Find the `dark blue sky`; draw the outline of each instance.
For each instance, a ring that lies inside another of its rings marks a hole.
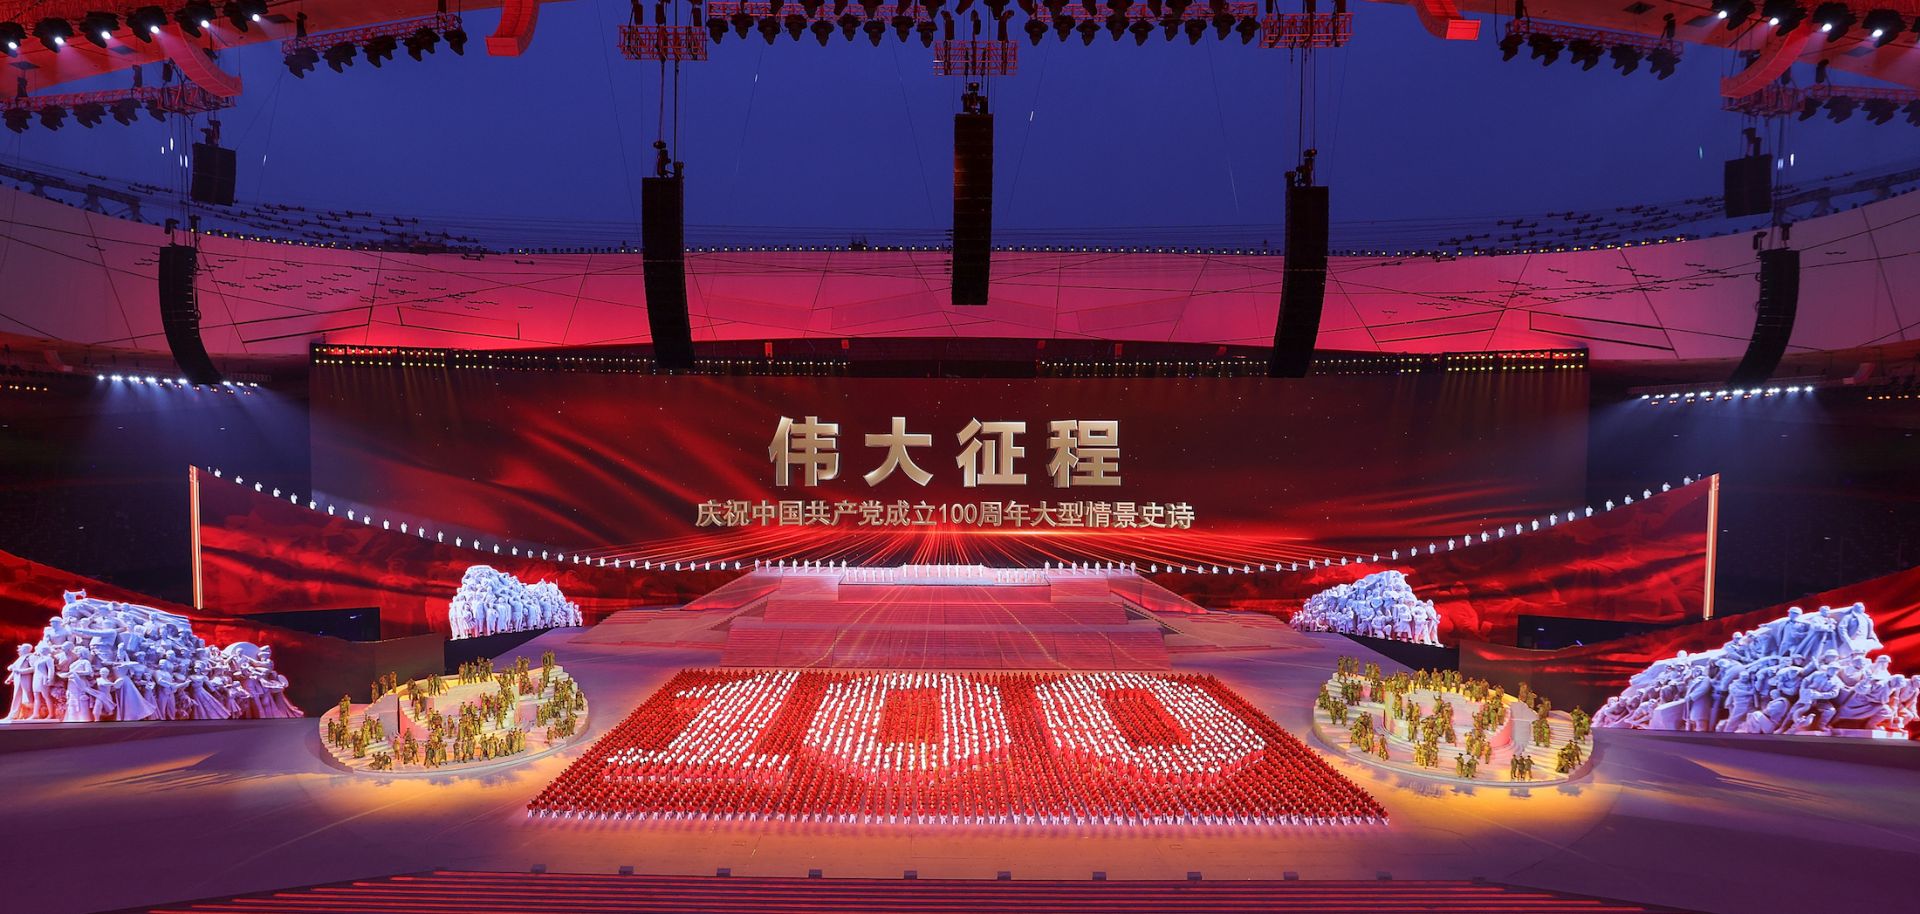
[[[620,59],[613,36],[628,7],[617,0],[575,0],[546,7],[526,57],[487,58],[481,45],[497,14],[469,15],[473,42],[464,58],[443,50],[419,64],[401,55],[378,71],[361,61],[343,75],[321,68],[299,81],[282,68],[277,43],[227,54],[248,82],[243,102],[225,115],[227,143],[240,149],[242,198],[493,222],[618,223],[636,219],[638,177],[651,168],[659,92],[658,66]],[[1445,219],[1599,207],[1717,193],[1722,159],[1737,152],[1739,119],[1721,112],[1715,84],[1732,60],[1726,52],[1691,48],[1671,80],[1520,60],[1502,63],[1490,21],[1480,42],[1442,42],[1424,33],[1409,7],[1359,3],[1354,43],[1317,55],[1318,142],[1338,221]],[[1229,42],[1116,44],[1103,36],[1090,47],[1053,41],[1021,48],[1020,73],[990,87],[998,129],[996,222],[1005,241],[1074,237],[1074,228],[1142,227],[1141,239],[1203,237],[1210,231],[1168,227],[1278,224],[1283,172],[1292,164],[1299,64],[1287,54]],[[950,220],[951,130],[960,81],[932,76],[929,52],[914,43],[766,43],[728,37],[707,62],[684,68],[685,110],[678,152],[688,163],[688,221],[755,239],[809,226],[872,232],[939,232]],[[172,182],[179,162],[160,152],[170,129],[144,120],[133,129],[113,125],[0,135],[0,154],[163,184]],[[1899,121],[1876,128],[1857,118],[1839,126],[1819,119],[1789,128],[1800,180],[1909,158],[1920,145],[1920,131]]]

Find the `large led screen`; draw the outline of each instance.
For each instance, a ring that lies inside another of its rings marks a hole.
[[[941,561],[982,558],[967,543],[1011,534],[1254,538],[1275,543],[1381,543],[1479,528],[1491,521],[1538,516],[1580,501],[1585,463],[1586,379],[1577,371],[1328,376],[1305,379],[867,379],[828,377],[670,377],[614,372],[385,367],[321,364],[314,367],[314,487],[330,496],[518,540],[589,549],[694,538],[716,547],[785,530],[779,548],[752,557],[805,556],[810,545],[853,541],[920,543],[888,560]],[[996,561],[1039,560],[1014,548]]]

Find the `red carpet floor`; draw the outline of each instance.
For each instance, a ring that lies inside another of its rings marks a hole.
[[[536,914],[599,914],[702,911],[717,914],[766,914],[770,912],[953,912],[1015,911],[1030,914],[1224,914],[1228,912],[1276,912],[1280,914],[1414,914],[1631,914],[1674,910],[1533,889],[1465,881],[1083,881],[889,880],[587,875],[435,871],[140,909],[155,914]]]

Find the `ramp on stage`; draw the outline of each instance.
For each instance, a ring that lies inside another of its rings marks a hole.
[[[804,668],[1119,670],[1168,670],[1167,628],[1154,614],[1198,614],[1202,609],[1130,571],[1118,569],[999,569],[973,565],[914,565],[885,568],[760,568],[686,605],[716,637],[723,633],[722,662],[726,666]],[[584,640],[618,644],[641,631],[616,614]]]

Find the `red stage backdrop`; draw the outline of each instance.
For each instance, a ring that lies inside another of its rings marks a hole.
[[[1563,706],[1581,705],[1591,710],[1626,687],[1628,679],[1654,662],[1674,656],[1679,650],[1702,651],[1722,646],[1734,634],[1782,616],[1791,605],[1812,610],[1824,605],[1839,606],[1864,603],[1875,624],[1875,632],[1885,646],[1882,652],[1892,656],[1894,672],[1920,672],[1920,566],[1902,572],[1830,590],[1771,607],[1601,643],[1550,651],[1536,651],[1485,644],[1462,644],[1460,663],[1463,672],[1512,686],[1524,680]]]
[[[1206,608],[1253,610],[1289,617],[1309,596],[1390,567],[1404,572],[1418,597],[1433,600],[1441,614],[1440,634],[1447,643],[1469,640],[1514,643],[1518,618],[1525,615],[1635,622],[1676,623],[1703,617],[1709,568],[1709,532],[1717,478],[1710,478],[1625,505],[1518,535],[1510,535],[1448,551],[1442,541],[1436,554],[1404,555],[1400,561],[1327,566],[1297,573],[1237,575],[1159,574],[1153,580]]]
[[[584,563],[545,561],[461,547],[313,510],[198,472],[198,573],[203,605],[210,612],[233,614],[379,606],[385,637],[448,631],[447,608],[468,566],[484,563],[529,583],[553,580],[592,624],[614,610],[640,605],[685,602],[738,576],[724,571],[646,571]]]
[[[1118,379],[922,380],[815,377],[658,377],[644,374],[354,366],[321,362],[313,370],[314,488],[334,497],[521,540],[592,548],[704,536],[719,551],[744,528],[695,526],[701,503],[822,502],[833,516],[801,515],[796,537],[819,544],[843,542],[848,532],[893,529],[930,545],[915,561],[965,561],[965,537],[927,535],[953,528],[952,504],[1047,502],[1056,513],[1036,529],[1125,536],[1118,505],[1175,526],[1171,505],[1191,506],[1192,534],[1254,536],[1273,542],[1367,542],[1467,529],[1576,504],[1584,485],[1587,378],[1577,371],[1328,376],[1300,379]],[[776,484],[776,454],[802,453],[806,418],[836,425],[837,474],[808,486],[805,463],[790,461],[787,485]],[[904,465],[870,485],[867,476],[884,468],[889,449],[867,439],[892,434],[894,416],[920,441],[905,453],[928,476],[923,486]],[[1054,423],[1079,423],[1070,486],[1057,486]],[[931,507],[904,527],[862,525],[862,505]],[[1062,521],[1060,504],[1107,503],[1105,523]],[[991,425],[967,434],[972,421],[1025,423],[1025,430],[1002,439]],[[969,443],[982,471],[972,488],[964,483]],[[979,527],[1003,534],[1013,523],[979,520]],[[781,556],[808,555],[804,544],[789,544]],[[1018,473],[1024,483],[997,484]]]

